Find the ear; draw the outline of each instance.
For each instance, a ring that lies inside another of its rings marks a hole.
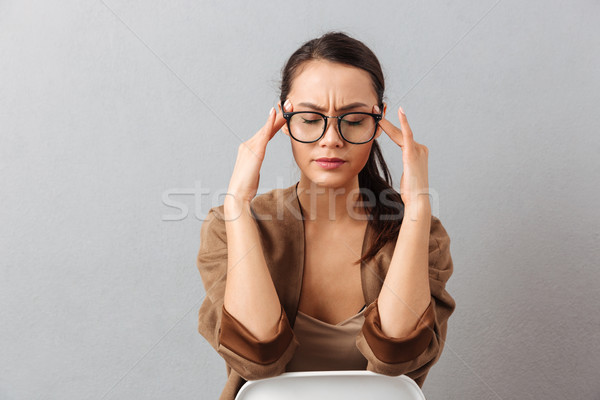
[[[287,124],[287,122],[282,126],[281,130],[288,136],[290,136]],[[280,113],[282,114],[282,108],[280,100],[277,105]]]

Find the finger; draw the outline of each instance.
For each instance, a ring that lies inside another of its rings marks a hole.
[[[275,108],[275,115],[273,124],[271,130],[272,128],[272,133],[271,137],[281,129],[286,122],[286,120],[283,116],[282,112],[277,111],[277,108]]]
[[[271,116],[269,117],[273,117],[273,122],[270,128],[274,131],[272,133],[274,134],[281,129],[284,124],[286,123],[286,119],[283,117],[283,113],[276,108],[274,106],[274,116],[269,115]]]
[[[385,133],[397,144],[402,147],[404,143],[402,130],[394,125],[383,116],[379,123],[378,123]]]
[[[261,129],[259,134],[263,139],[267,141],[271,140],[284,124],[285,120],[282,115],[277,113],[273,106],[270,111],[269,115],[265,124]]]
[[[412,131],[410,127],[406,116],[402,107],[399,107],[398,113],[402,131],[404,134],[405,144],[409,144],[407,143],[410,142],[414,141],[414,139]]]
[[[284,118],[283,113],[286,112],[292,112],[293,110],[293,106],[290,100],[288,98],[282,106],[280,101],[278,104],[278,107],[276,108],[277,112],[277,118],[275,122],[275,128],[278,129],[285,127],[288,121]],[[285,129],[285,134],[289,136],[289,133],[287,129]]]

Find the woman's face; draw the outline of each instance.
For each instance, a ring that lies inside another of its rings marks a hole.
[[[287,98],[292,105],[284,111],[317,111],[330,116],[338,116],[346,112],[357,111],[376,113],[377,98],[369,73],[361,69],[343,64],[320,60],[312,60],[301,66],[302,70],[295,78]],[[363,144],[352,144],[343,140],[338,131],[337,120],[328,119],[326,132],[317,142],[303,143],[293,140],[290,136],[294,158],[302,173],[302,182],[308,180],[324,187],[351,187],[357,183],[357,176],[368,160],[373,141]],[[331,169],[320,165],[316,160],[323,157],[330,158],[338,158],[344,161],[339,167]],[[290,135],[286,124],[281,128],[286,135]],[[378,126],[375,138],[379,136],[382,130]],[[363,103],[349,108],[344,108],[354,103]]]

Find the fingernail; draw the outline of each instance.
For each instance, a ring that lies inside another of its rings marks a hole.
[[[274,112],[274,107],[271,107],[269,114],[270,115],[272,115]]]
[[[380,113],[380,109],[376,104],[374,107],[376,113]]]
[[[399,107],[401,112],[401,113],[405,115],[405,113],[401,106]]]
[[[291,103],[289,99],[288,98],[284,104],[284,108],[285,110],[289,110]]]

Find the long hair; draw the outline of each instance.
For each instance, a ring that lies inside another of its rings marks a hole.
[[[376,255],[386,243],[397,238],[404,214],[404,204],[399,193],[393,189],[391,176],[377,140],[373,140],[368,160],[358,175],[360,191],[360,198],[368,215],[368,221],[375,235],[373,243],[370,247],[356,263],[366,262]],[[375,54],[362,42],[349,36],[345,32],[333,31],[306,42],[291,55],[282,70],[282,79],[280,89],[280,97],[281,105],[286,100],[292,86],[293,81],[304,63],[313,60],[324,60],[344,64],[362,69],[370,74],[380,110],[383,110],[383,99],[385,86],[382,68]],[[368,195],[374,195],[375,199],[368,199]]]

